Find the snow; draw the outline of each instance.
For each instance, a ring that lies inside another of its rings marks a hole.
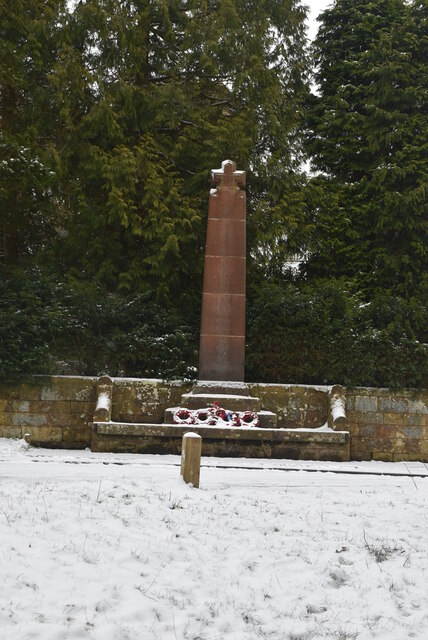
[[[346,418],[345,407],[345,401],[343,397],[338,396],[333,398],[331,402],[331,409],[332,419],[334,423],[338,418]]]
[[[291,383],[254,383],[253,386],[256,391],[258,386],[269,388],[279,387],[284,388],[300,388],[305,389],[309,388],[312,390],[317,390],[327,392],[329,392],[331,388],[331,385],[321,385],[317,384],[311,385]]]
[[[146,384],[164,384],[165,380],[161,378],[147,378],[117,377],[110,377],[114,383],[116,381],[124,384],[133,383],[137,382],[143,385]],[[177,380],[169,380],[168,383],[169,386],[182,386],[184,380],[181,379]],[[190,366],[189,369],[193,369]]]
[[[208,388],[215,390],[222,386],[227,386],[227,388],[231,388],[243,390],[248,390],[248,384],[243,382],[231,381],[223,381],[201,380],[196,381],[196,388],[200,386]]]
[[[218,397],[219,401],[226,402],[230,400],[242,399],[243,395],[233,394],[224,394],[220,393],[216,394],[208,393],[209,394],[201,393],[197,393],[196,396],[202,400],[210,400],[213,396]],[[255,398],[248,396],[249,401],[250,400]],[[185,394],[188,396],[194,394]]]
[[[397,640],[428,637],[428,608],[426,535],[428,520],[428,468],[422,463],[335,463],[203,458],[200,491],[189,487],[179,477],[179,456],[150,456],[33,449],[21,441],[0,440],[0,500],[1,578],[0,619],[2,640],[59,639],[128,640],[316,640],[320,639]],[[403,473],[409,469],[427,477],[403,477],[379,475],[385,473]]]
[[[102,409],[109,411],[110,407],[110,398],[108,394],[104,392],[101,392],[98,396],[97,400],[96,411]]]
[[[301,266],[304,261],[302,260],[295,260],[297,261],[293,261],[285,262],[283,264],[283,271],[290,270],[295,272],[299,271]]]
[[[339,431],[336,431],[329,427],[327,422],[322,425],[322,426],[315,428],[293,428],[293,431],[308,432],[330,432],[339,433]],[[282,428],[281,431],[283,430]],[[288,429],[283,429],[286,430]]]

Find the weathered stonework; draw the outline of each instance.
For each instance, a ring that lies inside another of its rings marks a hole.
[[[278,417],[278,427],[283,428],[291,427],[308,428],[317,428],[322,426],[327,422],[329,407],[328,386],[313,387],[300,385],[262,384],[249,383],[250,394],[260,398],[263,409],[276,413]]]
[[[244,381],[245,347],[245,287],[246,265],[246,211],[245,172],[236,170],[235,162],[227,160],[222,163],[221,169],[212,171],[211,179],[213,188],[210,193],[209,202],[201,319],[199,371],[199,380],[228,381]]]
[[[104,423],[95,423],[91,450],[102,452],[110,451],[119,452],[180,454],[182,436],[189,431],[202,435],[202,455],[206,456],[308,459],[346,461],[349,459],[349,434],[345,432],[334,432],[298,431],[291,429],[224,428],[196,425],[187,426],[175,425]]]
[[[191,391],[192,383],[173,382],[169,383],[155,379],[130,379],[123,378],[114,380],[111,421],[149,423],[162,423],[165,411],[168,407],[179,405],[182,394]]]
[[[111,420],[112,406],[113,380],[109,376],[105,375],[98,378],[96,387],[97,395],[97,400],[93,418],[94,422],[107,422]]]
[[[26,438],[34,446],[70,448],[80,449],[91,446],[92,422],[95,407],[96,393],[96,378],[59,376],[57,377],[36,377],[33,384],[24,384],[12,386],[0,385],[0,437]]]
[[[0,385],[0,437],[20,438],[28,434],[27,438],[33,445],[68,448],[83,448],[91,446],[93,419],[97,398],[97,377],[36,377],[33,384]],[[362,388],[344,390],[346,401],[346,417],[349,422],[351,460],[383,460],[387,461],[414,460],[428,461],[428,390],[391,391],[386,389]],[[166,408],[179,405],[181,396],[191,390],[193,384],[142,379],[114,379],[112,390],[111,421],[118,422],[162,425]],[[325,424],[331,412],[329,387],[321,386],[249,384],[249,395],[260,398],[263,409],[277,413],[279,429],[294,428],[315,429]],[[208,439],[204,446],[204,454],[249,456],[262,455],[273,457],[316,459],[342,459],[333,441],[329,443],[324,431],[322,444],[314,431],[314,438],[305,441],[296,433],[293,440],[269,440],[266,432],[261,441],[238,438]],[[103,435],[105,450],[142,450],[155,453],[170,452],[178,445],[172,434],[168,437],[153,433],[143,446],[140,435],[130,436],[120,443],[120,434]],[[337,431],[330,415],[330,425]]]
[[[348,388],[346,392],[346,411],[349,422],[349,429],[351,436],[351,459],[358,460],[381,460],[386,461],[417,460],[428,461],[428,390],[405,390],[393,392],[387,389],[365,388],[354,389]]]
[[[329,390],[328,426],[334,430],[348,430],[349,425],[349,421],[346,415],[346,397],[345,388],[340,385],[333,385]]]

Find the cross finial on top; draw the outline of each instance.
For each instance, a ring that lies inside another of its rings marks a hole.
[[[245,171],[236,171],[236,163],[230,160],[224,160],[221,169],[213,169],[211,173],[211,180],[212,186],[216,186],[220,189],[225,188],[232,188],[239,189],[245,187]]]

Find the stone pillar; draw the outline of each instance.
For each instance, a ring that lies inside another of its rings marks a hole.
[[[112,405],[113,383],[112,379],[109,376],[105,375],[98,378],[97,383],[97,402],[93,418],[93,422],[109,422],[111,419]]]
[[[202,305],[199,369],[199,380],[228,381],[244,381],[245,347],[245,286],[246,264],[246,210],[245,171],[236,171],[236,166],[234,162],[227,160],[222,163],[222,169],[212,171],[211,180],[213,188],[210,192]]]

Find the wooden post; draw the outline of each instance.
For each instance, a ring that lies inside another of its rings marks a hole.
[[[189,432],[183,435],[182,441],[181,474],[186,484],[191,483],[195,488],[199,488],[200,472],[200,465],[202,445],[202,437],[194,432]]]

